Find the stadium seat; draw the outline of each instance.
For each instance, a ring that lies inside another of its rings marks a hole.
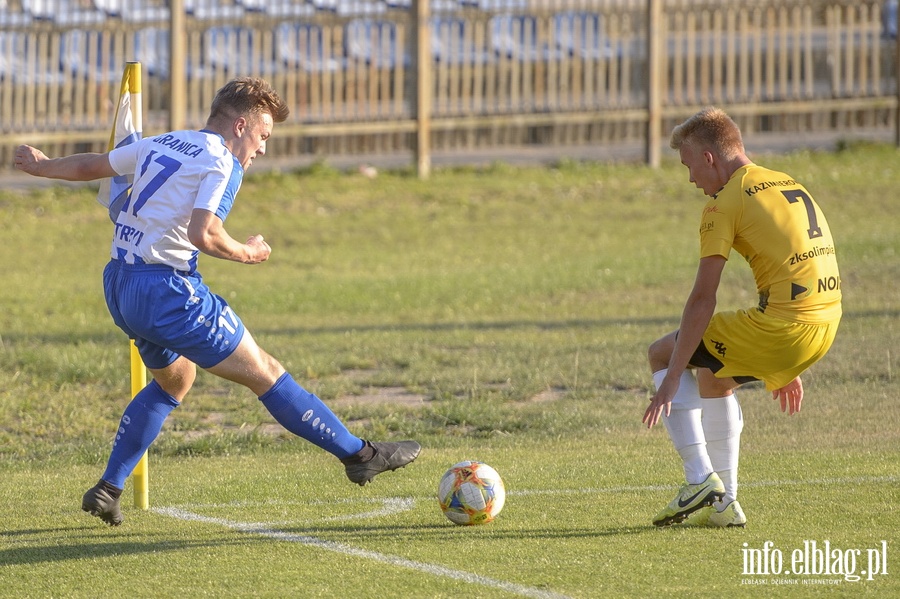
[[[8,7],[0,11],[0,27],[17,27],[28,26],[33,22],[33,18],[31,14],[23,11],[12,10]],[[13,57],[5,55],[0,56],[0,61]]]
[[[110,82],[120,80],[124,67],[125,59],[116,52],[115,41],[111,35],[104,35],[101,31],[84,29],[73,29],[63,33],[60,43],[60,61],[64,72],[83,78],[89,78],[95,81]]]
[[[257,32],[252,28],[241,26],[216,26],[205,30],[203,38],[205,49],[204,56],[205,62],[203,66],[224,70],[235,75],[243,75],[249,73],[260,75],[267,75],[276,71],[273,61],[267,56],[254,51],[254,45]]]
[[[431,18],[432,32],[431,36],[433,56],[438,63],[451,64],[476,64],[488,62],[493,56],[484,48],[476,47],[473,29],[475,22],[459,17],[440,16]]]
[[[33,33],[22,31],[6,31],[0,30],[0,81],[10,81],[16,83],[52,83],[60,81],[62,77],[57,56],[42,56],[38,54],[41,50]]]
[[[224,5],[217,2],[211,3],[198,0],[189,7],[185,4],[185,11],[196,19],[201,20],[234,19],[241,19],[245,14],[245,10],[243,6],[235,4]]]
[[[104,22],[108,16],[103,11],[92,8],[83,8],[74,0],[21,0],[22,8],[35,19],[42,20],[49,20],[61,25],[91,25]]]
[[[432,13],[453,11],[457,10],[463,6],[462,2],[455,0],[430,0],[430,6]],[[410,10],[413,8],[414,0],[385,0],[384,3],[389,9],[400,10]]]
[[[20,32],[0,30],[0,81],[4,81],[14,79],[17,72],[21,66],[21,58],[23,53],[19,45],[25,43],[19,41]]]
[[[430,5],[432,13],[451,13],[459,10],[463,6],[456,0],[431,0]]]
[[[102,11],[108,15],[113,16],[121,16],[122,11],[125,9],[125,5],[128,4],[127,0],[93,0],[93,4],[95,8]]]
[[[170,37],[168,28],[146,27],[135,32],[134,41],[134,59],[141,62],[143,72],[150,76],[158,76],[162,78],[168,78],[170,69]]]
[[[342,16],[369,16],[379,14],[386,12],[388,8],[387,4],[379,0],[310,0],[311,5],[320,11],[330,12]]]
[[[167,79],[170,74],[170,35],[168,27],[145,27],[135,32],[134,37],[134,59],[140,61],[145,75]],[[190,80],[204,78],[204,68],[198,64],[198,59],[189,56],[185,68],[185,75]]]
[[[528,8],[528,0],[458,0],[462,6],[476,8],[482,11],[495,12],[519,11]]]
[[[339,0],[309,0],[310,5],[314,7],[316,10],[328,12],[334,12],[336,9]]]
[[[353,19],[346,25],[345,34],[345,54],[349,60],[355,60],[380,68],[394,68],[399,62],[407,66],[410,62],[404,48],[397,48],[397,24],[391,21],[363,19]]]
[[[883,3],[881,16],[882,18],[882,37],[889,39],[897,39],[898,27],[898,0],[887,0]]]
[[[605,37],[603,28],[602,16],[594,13],[580,12],[564,12],[553,15],[552,25],[556,47],[563,51],[566,55],[586,59],[602,59],[615,57],[616,53]]]
[[[90,78],[96,81],[107,81],[112,82],[120,80],[126,61],[139,61],[142,66],[142,72],[148,76],[168,77],[170,69],[169,58],[169,30],[164,27],[144,27],[134,32],[131,43],[123,55],[112,37],[93,30],[74,29],[64,33],[60,43],[61,63],[64,71],[79,77]]]
[[[236,3],[243,7],[244,10],[250,12],[265,12],[267,6],[269,5],[282,3],[282,0],[236,0]]]
[[[276,30],[275,46],[278,57],[286,66],[303,70],[309,72],[318,72],[335,71],[343,68],[343,57],[330,55],[325,48],[323,31],[321,25],[303,22],[284,22]]]
[[[545,42],[538,38],[537,19],[531,15],[519,15],[505,14],[492,17],[489,25],[493,50],[499,56],[507,58],[529,62],[543,61],[563,57],[563,53],[559,48],[551,47]]]
[[[169,8],[160,4],[152,4],[145,1],[147,0],[93,0],[94,6],[109,16],[118,17],[124,20],[134,22],[160,21],[169,19]]]
[[[387,6],[384,2],[367,0],[339,0],[335,8],[335,12],[341,16],[369,16],[381,14],[387,11]]]
[[[263,2],[263,10],[267,16],[286,18],[304,18],[313,16],[316,11],[315,7],[308,3],[297,0],[283,0],[279,2]]]

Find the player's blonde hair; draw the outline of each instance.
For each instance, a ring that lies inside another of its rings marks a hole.
[[[253,118],[266,113],[270,114],[275,124],[285,121],[289,114],[289,109],[286,104],[269,83],[260,78],[240,77],[230,81],[218,90],[211,106],[208,122],[212,123],[223,118],[231,119],[241,116]]]
[[[714,107],[706,107],[673,129],[670,144],[671,149],[679,150],[686,144],[702,150],[712,150],[725,159],[731,159],[745,152],[740,130],[734,121],[721,109]]]

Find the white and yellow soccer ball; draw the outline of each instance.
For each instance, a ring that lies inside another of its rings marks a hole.
[[[504,483],[496,470],[484,463],[476,461],[463,461],[452,466],[443,475],[438,486],[438,499],[444,515],[455,524],[466,525],[484,524],[492,521],[500,512],[504,506],[506,494]]]

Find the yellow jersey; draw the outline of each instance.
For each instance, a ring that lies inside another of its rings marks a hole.
[[[704,206],[700,229],[701,257],[719,255],[728,258],[732,248],[744,257],[752,269],[760,299],[758,309],[766,314],[792,322],[816,324],[838,321],[841,315],[841,285],[833,238],[825,216],[809,192],[790,176],[751,163],[738,169],[720,191]]]

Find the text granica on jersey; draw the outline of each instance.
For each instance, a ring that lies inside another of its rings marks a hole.
[[[203,152],[203,148],[196,144],[184,141],[170,134],[166,134],[153,138],[154,142],[159,143],[173,150],[191,157],[197,157]]]

